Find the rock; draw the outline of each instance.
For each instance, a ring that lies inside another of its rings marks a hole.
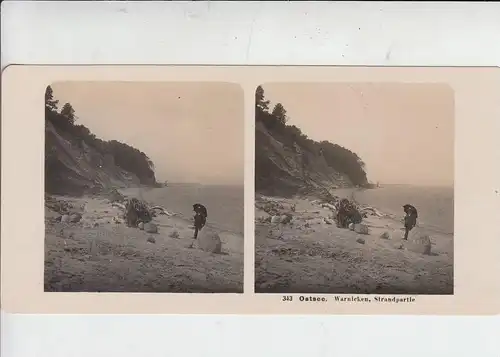
[[[324,208],[326,208],[332,211],[336,211],[336,207],[333,205],[329,203],[325,203],[321,206]]]
[[[361,237],[358,237],[356,240],[357,243],[361,244],[365,244],[365,239]]]
[[[70,216],[69,221],[72,223],[76,223],[80,221],[82,217],[82,215],[78,213],[75,213]]]
[[[143,222],[139,222],[138,227],[140,230],[144,230],[144,223]]]
[[[70,216],[66,214],[65,214],[61,216],[60,220],[62,223],[67,222],[70,220]]]
[[[150,236],[147,238],[147,242],[155,244],[153,243],[156,243],[156,241],[154,237]]]
[[[279,216],[272,216],[271,221],[271,223],[276,224],[276,223],[280,223],[281,219],[281,217]]]
[[[334,223],[332,221],[327,218],[324,218],[325,223],[328,225],[332,225]]]
[[[350,223],[348,226],[348,227],[350,230],[354,230],[354,223]]]
[[[288,214],[287,216],[286,214],[281,216],[281,222],[282,224],[286,224],[290,223],[292,219],[292,215]]]
[[[369,231],[368,226],[365,225],[360,223],[356,223],[358,224],[354,224],[353,230],[357,233],[360,234],[365,234],[365,235],[369,234]]]
[[[405,245],[408,250],[417,253],[426,255],[430,255],[432,246],[432,243],[428,234],[427,234],[417,227],[416,227],[411,230],[409,234],[407,243]]]
[[[380,236],[381,239],[389,239],[391,238],[391,234],[387,231],[383,232]]]
[[[310,224],[308,225],[314,225],[323,224],[325,222],[324,219],[325,218],[313,218],[306,221]]]
[[[178,239],[179,237],[179,232],[175,230],[169,234],[169,237],[172,238]]]
[[[158,226],[155,224],[151,222],[149,222],[144,224],[144,231],[148,233],[158,233]]]
[[[219,236],[216,232],[208,230],[203,230],[198,233],[197,239],[199,248],[204,251],[214,253],[221,253],[222,243]]]

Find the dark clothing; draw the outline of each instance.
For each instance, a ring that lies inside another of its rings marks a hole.
[[[206,207],[198,203],[197,203],[193,205],[193,210],[198,213],[198,212],[202,215],[206,217],[204,218],[208,217],[207,211]]]
[[[418,215],[416,208],[411,205],[405,205],[403,207],[406,214],[404,221],[405,233],[404,240],[408,239],[409,232],[416,226]]]
[[[206,223],[207,215],[207,211],[206,207],[198,203],[193,205],[193,210],[195,211],[194,222],[194,226],[195,230],[194,235],[194,239],[197,239],[198,233],[204,226]]]
[[[407,226],[405,226],[405,229],[404,240],[408,240],[408,237],[409,233],[413,227]]]
[[[199,229],[200,229],[204,226],[206,222],[206,218],[205,216],[198,213],[197,213],[194,218],[194,225]]]

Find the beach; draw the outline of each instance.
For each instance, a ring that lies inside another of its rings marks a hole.
[[[356,202],[376,207],[385,212],[399,217],[403,217],[402,205],[409,203],[417,207],[419,214],[419,223],[428,229],[436,232],[448,234],[453,234],[454,230],[454,192],[453,187],[434,187],[403,185],[385,185],[380,188],[376,189],[357,190],[353,192],[353,196]]]
[[[449,218],[435,221],[429,220],[430,214],[424,209],[419,210],[419,217],[425,217],[416,225],[419,231],[429,235],[431,246],[431,253],[423,254],[416,249],[413,241],[403,241],[402,207],[412,197],[401,195],[398,199],[393,191],[390,195],[388,189],[361,190],[357,189],[338,189],[331,192],[335,196],[356,201],[360,209],[370,213],[361,222],[368,228],[368,234],[337,227],[333,219],[335,212],[334,207],[323,200],[311,198],[281,198],[256,195],[255,225],[256,255],[255,289],[256,293],[353,293],[376,294],[453,294],[453,236]],[[285,223],[273,223],[271,217],[277,210],[280,215],[289,215],[292,221]],[[437,209],[446,212],[446,205]],[[417,197],[422,197],[421,193],[415,193]],[[435,193],[429,197],[437,199]],[[391,203],[384,205],[384,200]]]
[[[45,213],[46,230],[45,243],[45,291],[126,292],[160,292],[239,293],[243,292],[243,188],[210,187],[199,185],[182,184],[159,188],[133,188],[119,189],[120,193],[128,198],[135,197],[145,201],[151,206],[162,206],[166,213],[152,218],[158,229],[158,233],[151,233],[135,228],[127,227],[122,218],[124,209],[104,196],[87,196],[81,197],[49,196],[53,206],[69,206],[72,213],[76,213],[82,217],[76,222],[61,222],[61,212],[46,206]],[[192,206],[195,202],[205,204],[208,209],[207,225],[199,232],[217,232],[222,244],[221,252],[212,252],[202,249],[193,239]]]

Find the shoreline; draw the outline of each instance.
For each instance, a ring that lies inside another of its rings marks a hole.
[[[193,239],[194,230],[189,220],[176,214],[156,215],[152,222],[157,228],[157,232],[143,230],[127,226],[124,221],[122,208],[104,194],[81,197],[60,196],[47,194],[50,202],[45,201],[45,270],[44,281],[45,291],[84,292],[180,292],[203,293],[241,293],[243,289],[243,236],[234,233],[221,231],[212,227],[205,227],[200,233],[198,240]],[[215,232],[220,238],[221,247],[220,252],[206,250],[205,242]],[[69,207],[70,212],[78,214],[80,218],[74,221],[63,221],[59,207]],[[123,194],[122,187],[116,190]],[[170,214],[169,207],[164,207]]]
[[[185,198],[179,199],[178,193],[182,192],[186,188],[192,193],[197,186],[205,188],[227,188],[227,186],[221,185],[206,185],[186,183],[177,184],[173,183],[172,186],[162,187],[153,187],[145,190],[141,187],[131,187],[119,189],[120,193],[125,196],[137,198],[146,202],[151,206],[162,206],[169,211],[175,212],[177,217],[184,219],[192,223],[192,204],[203,200],[203,197],[197,198],[191,197],[189,192]],[[207,206],[209,210],[209,219],[205,226],[219,231],[244,236],[244,220],[241,216],[241,224],[228,224],[227,216],[218,212],[214,212],[206,202],[200,202]],[[242,201],[241,206],[241,214],[244,215],[244,192],[242,187],[234,185],[229,188],[241,190]],[[165,201],[168,201],[169,206],[165,205]],[[213,200],[213,196],[207,198]],[[172,191],[173,195],[169,196]]]
[[[395,294],[453,294],[453,237],[442,234],[431,234],[431,253],[427,255],[416,252],[412,242],[403,241],[403,223],[372,206],[362,205],[360,207],[370,207],[381,215],[370,214],[361,222],[368,227],[368,234],[363,234],[347,229],[337,227],[333,219],[334,211],[329,205],[314,197],[279,198],[261,195],[256,195],[255,210],[255,293],[340,293]],[[355,188],[331,190],[332,195],[351,200],[359,189]],[[275,211],[280,215],[289,215],[293,218],[288,223],[274,222]]]
[[[356,199],[356,193],[364,191],[368,189],[362,188],[352,188],[351,190],[350,197],[345,197],[353,202],[359,207],[370,207],[375,209],[389,219],[401,224],[401,220],[397,218],[398,214],[395,213],[390,210],[380,206],[376,205],[371,205],[363,203]],[[454,232],[450,232],[444,228],[435,226],[426,222],[420,218],[418,220],[417,226],[424,229],[429,232],[434,234],[441,235],[454,236]],[[368,190],[379,190],[384,188],[380,187],[378,188],[371,188]],[[394,184],[394,186],[411,186],[409,185],[398,185]],[[400,216],[402,220],[404,216],[403,211]],[[401,203],[401,208],[403,206]]]

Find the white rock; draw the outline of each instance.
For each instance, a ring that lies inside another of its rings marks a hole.
[[[356,233],[361,234],[365,234],[365,235],[369,234],[369,231],[368,226],[364,225],[365,224],[357,223],[359,224],[354,224],[354,228],[353,229]]]
[[[407,250],[417,253],[427,255],[431,254],[432,243],[428,234],[427,234],[417,227],[414,227],[409,234],[407,243],[405,245]]]
[[[206,229],[202,229],[198,234],[197,240],[198,242],[198,247],[202,250],[207,252],[216,253],[221,253],[222,243],[219,236],[216,232]]]
[[[279,216],[272,216],[271,221],[271,223],[276,224],[276,223],[280,223],[281,219],[281,217]]]

